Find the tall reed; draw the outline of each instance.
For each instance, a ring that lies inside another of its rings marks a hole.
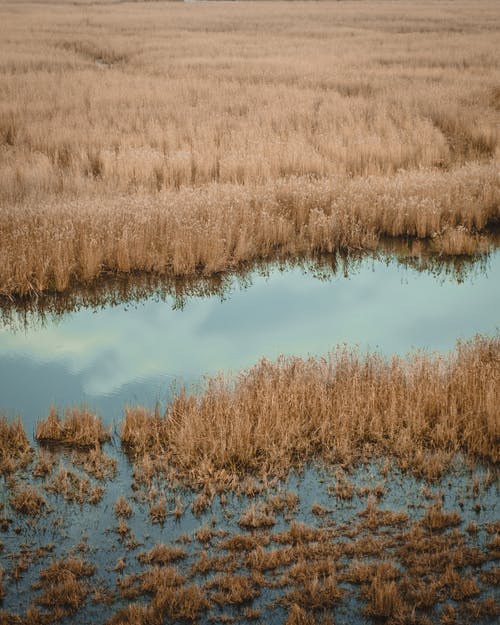
[[[0,293],[7,295],[66,290],[72,282],[89,282],[106,273],[139,271],[187,275],[199,270],[212,273],[269,255],[278,248],[290,252],[374,247],[381,234],[426,237],[464,227],[463,236],[448,237],[437,246],[452,253],[467,253],[478,230],[499,217],[498,134],[500,67],[496,47],[500,16],[495,0],[455,0],[451,16],[441,1],[414,2],[270,3],[94,3],[73,4],[64,1],[51,4],[0,3]]]
[[[164,415],[141,408],[127,408],[121,434],[122,442],[138,455],[151,454],[161,458],[192,482],[250,472],[284,473],[292,466],[317,458],[349,463],[364,457],[385,454],[396,457],[404,468],[421,467],[423,455],[444,452],[478,455],[496,463],[499,459],[500,414],[499,410],[500,366],[500,337],[478,337],[468,342],[459,342],[454,352],[446,356],[416,353],[407,358],[395,357],[387,359],[376,353],[361,354],[341,347],[325,358],[306,359],[281,357],[275,362],[263,360],[234,379],[221,376],[209,379],[205,390],[199,397],[182,392],[171,402]]]

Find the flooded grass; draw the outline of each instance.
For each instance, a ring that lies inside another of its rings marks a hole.
[[[3,568],[3,609],[0,622],[22,624],[67,622],[69,616],[72,623],[163,623],[167,619],[202,622],[338,623],[389,623],[440,624],[454,617],[457,622],[488,623],[500,613],[498,593],[500,545],[498,515],[498,472],[494,465],[470,464],[468,469],[458,457],[453,469],[431,484],[401,471],[396,464],[379,460],[347,469],[354,492],[351,500],[336,496],[334,486],[340,477],[339,465],[309,467],[261,490],[215,495],[208,509],[197,518],[188,510],[197,493],[189,489],[173,487],[159,479],[155,486],[169,502],[180,494],[187,504],[180,518],[166,517],[160,525],[151,523],[148,505],[136,499],[131,468],[117,449],[118,476],[107,482],[105,498],[83,509],[77,501],[60,508],[48,493],[49,506],[33,523],[8,500],[6,512],[14,522],[3,529],[0,563]],[[127,534],[138,538],[130,544],[111,528],[107,510],[115,501],[128,519]],[[33,477],[29,469],[18,469],[15,478],[37,489],[44,481]],[[255,522],[272,511],[273,524]]]
[[[60,418],[55,408],[52,408],[49,415],[46,420],[41,420],[37,425],[35,437],[37,441],[43,444],[59,444],[66,445],[70,447],[81,448],[91,447],[98,448],[104,442],[110,439],[110,431],[104,429],[101,418],[83,408],[66,409],[64,419]]]
[[[209,375],[192,390],[175,388],[164,405],[148,394],[148,403],[125,409],[122,390],[115,411],[77,406],[79,395],[70,387],[70,408],[59,410],[50,404],[66,405],[60,389],[46,403],[36,385],[22,375],[22,389],[32,392],[37,408],[17,419],[0,418],[0,624],[11,625],[102,625],[162,625],[167,622],[357,625],[384,623],[395,625],[493,624],[500,616],[500,546],[498,449],[499,431],[500,341],[494,333],[459,342],[452,353],[413,352],[404,357],[342,346],[328,356],[266,358],[238,374]],[[11,298],[2,310],[7,348],[11,330],[20,330],[12,341],[23,346],[23,331],[34,340],[42,324],[61,325],[48,339],[41,337],[41,358],[67,341],[77,353],[88,340],[91,367],[95,367],[100,345],[118,324],[99,326],[99,316],[93,318],[90,335],[64,335],[64,319],[83,307],[106,308],[155,297],[161,302],[170,297],[179,310],[193,297],[234,295],[234,282],[244,289],[256,279],[255,266],[248,271],[181,279],[122,274],[81,290],[34,299]],[[337,254],[307,259],[282,257],[271,268],[261,265],[257,270],[270,275],[298,269],[325,282],[342,273],[345,282],[385,264],[384,281],[394,264],[411,268],[398,277],[397,298],[409,297],[400,285],[413,273],[427,280],[421,293],[429,297],[431,281],[450,282],[482,307],[471,285],[498,255],[477,232],[453,226],[428,239],[385,242],[388,251],[370,257]],[[147,351],[147,362],[154,360],[153,344],[146,340],[150,318],[140,319],[140,351],[131,350],[131,361]],[[23,397],[7,375],[1,390],[3,401],[14,398],[17,411]],[[344,296],[349,316],[355,311],[346,293],[335,298],[331,322],[337,323]],[[422,310],[434,308],[451,323],[437,292],[423,303]],[[298,273],[290,275],[294,306],[308,297],[297,287]],[[114,373],[120,360],[107,353],[103,378]],[[204,324],[196,335],[195,358],[199,372]],[[313,301],[305,320],[314,327],[321,302]],[[238,315],[238,351],[243,350],[244,316]],[[229,320],[219,308],[225,332],[217,334],[216,347],[219,351]],[[133,342],[131,332],[112,337],[118,343]],[[384,305],[384,324],[398,313]],[[363,295],[373,287],[371,277],[360,284]],[[180,333],[180,323],[165,323],[162,327]],[[371,324],[375,323],[369,304],[361,297]],[[158,344],[162,329],[152,326],[154,342]],[[176,359],[189,348],[170,350]],[[423,343],[433,347],[431,332]],[[259,317],[258,333],[265,327]],[[31,422],[33,442],[27,434]]]
[[[487,623],[499,615],[497,562],[500,557],[500,528],[498,520],[498,408],[494,398],[500,373],[498,337],[476,337],[445,356],[417,354],[406,359],[340,350],[328,359],[284,359],[262,362],[234,379],[210,378],[202,395],[175,397],[164,414],[128,409],[119,435],[133,462],[120,450],[118,434],[104,427],[99,415],[74,407],[61,420],[54,408],[34,433],[41,448],[33,450],[20,422],[1,420],[2,439],[13,458],[2,479],[1,552],[3,607],[0,622],[27,625],[42,623],[128,623],[160,624],[168,620],[211,622],[348,623],[380,622],[422,625],[458,622]]]

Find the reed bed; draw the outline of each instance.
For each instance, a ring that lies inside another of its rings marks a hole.
[[[140,407],[127,409],[121,432],[122,443],[138,456],[157,457],[157,466],[172,467],[190,483],[200,485],[212,480],[226,485],[233,483],[234,477],[252,473],[281,475],[295,466],[317,458],[348,464],[376,454],[394,455],[402,466],[429,475],[436,474],[457,453],[478,455],[494,463],[499,460],[500,420],[498,390],[500,386],[500,337],[477,337],[470,341],[458,343],[455,351],[447,356],[416,353],[407,358],[395,357],[387,359],[375,353],[362,354],[345,348],[338,349],[325,358],[280,357],[275,363],[265,360],[234,378],[220,376],[208,379],[204,392],[199,397],[179,392],[163,415]]]
[[[159,274],[190,275],[198,271],[209,274],[269,256],[277,250],[292,254],[313,250],[373,248],[381,235],[431,237],[462,226],[468,234],[442,247],[451,254],[470,253],[470,238],[499,217],[499,156],[500,64],[496,50],[500,13],[494,0],[454,1],[452,13],[439,1],[402,2],[284,3],[219,3],[45,4],[0,4],[0,239],[0,293],[7,295],[66,290],[71,283],[90,282],[107,272],[145,271]]]

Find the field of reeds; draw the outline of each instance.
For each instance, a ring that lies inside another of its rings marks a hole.
[[[497,52],[500,12],[495,0],[401,2],[137,3],[0,3],[0,294],[9,296],[66,290],[71,284],[94,281],[103,274],[139,271],[173,275],[211,274],[280,253],[292,256],[313,251],[374,249],[382,236],[433,237],[437,254],[469,254],[486,247],[479,233],[498,220],[500,203],[499,158],[500,64]]]

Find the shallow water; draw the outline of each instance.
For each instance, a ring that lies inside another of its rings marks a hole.
[[[191,295],[180,304],[173,296],[159,297],[156,290],[136,303],[106,304],[100,309],[85,307],[58,315],[28,316],[24,327],[11,321],[0,326],[0,409],[10,416],[20,414],[28,432],[38,418],[45,417],[52,403],[60,407],[84,403],[98,410],[105,422],[121,419],[125,404],[149,404],[167,401],[174,383],[198,384],[204,376],[250,367],[262,357],[274,358],[281,353],[300,356],[325,354],[340,343],[359,346],[360,350],[376,349],[388,355],[417,349],[446,351],[452,349],[459,338],[467,339],[478,333],[494,333],[500,324],[500,261],[500,251],[495,251],[486,262],[470,266],[467,272],[428,271],[407,266],[395,257],[381,259],[365,258],[343,270],[325,271],[312,265],[285,267],[272,264],[266,273],[256,270],[239,279],[228,280],[220,291],[204,297]]]
[[[186,557],[174,565],[192,583],[203,584],[214,577],[214,573],[191,575],[190,568],[205,550],[209,556],[227,554],[220,546],[221,538],[216,536],[208,545],[201,545],[194,536],[197,529],[210,526],[230,536],[245,533],[238,525],[240,516],[248,506],[274,493],[294,492],[299,499],[296,509],[275,513],[276,524],[270,529],[271,548],[280,547],[274,540],[276,533],[289,529],[291,519],[315,528],[337,528],[337,541],[350,540],[350,531],[360,523],[368,502],[367,489],[371,489],[378,483],[384,484],[385,493],[377,504],[378,509],[408,513],[409,521],[399,528],[382,527],[373,531],[360,527],[357,538],[370,535],[377,538],[408,531],[411,525],[423,517],[426,507],[436,500],[441,500],[445,511],[459,511],[461,520],[458,529],[469,546],[483,548],[491,538],[486,525],[498,519],[498,478],[487,485],[484,480],[488,473],[479,467],[473,473],[481,485],[477,493],[472,493],[472,474],[458,464],[457,471],[425,491],[426,484],[393,468],[387,476],[376,462],[358,468],[347,476],[356,491],[350,500],[340,500],[330,489],[336,484],[335,470],[310,466],[301,474],[292,473],[286,482],[279,483],[273,491],[257,497],[229,495],[226,506],[222,506],[217,495],[207,510],[200,515],[194,515],[191,509],[196,494],[183,489],[173,491],[158,485],[159,490],[166,493],[170,511],[174,506],[174,497],[180,497],[185,511],[179,521],[170,514],[163,525],[151,524],[148,505],[133,501],[131,468],[124,456],[108,446],[105,450],[118,458],[118,473],[112,481],[107,482],[104,497],[98,505],[67,504],[62,498],[43,491],[44,481],[27,478],[45,494],[50,506],[50,512],[35,521],[15,515],[9,530],[0,534],[4,547],[0,555],[0,565],[9,573],[22,546],[33,549],[53,543],[53,551],[32,564],[16,582],[8,573],[4,579],[5,596],[2,608],[17,614],[23,614],[37,594],[31,585],[53,558],[65,558],[69,552],[96,565],[96,572],[90,581],[93,587],[116,589],[124,574],[139,573],[147,568],[136,559],[138,555],[159,543],[173,544],[188,533],[192,542],[180,545],[186,550]],[[341,586],[347,594],[333,611],[335,623],[347,625],[373,622],[362,616],[363,602],[355,585],[342,581]],[[75,624],[102,623],[121,607],[131,602],[118,596],[116,602],[109,606],[94,603],[90,595],[81,610],[62,622]],[[280,587],[273,589],[262,588],[261,595],[251,604],[262,611],[260,623],[285,623],[288,610],[271,602],[289,590]],[[116,532],[118,522],[113,513],[113,505],[118,495],[124,495],[132,505],[133,515],[127,522],[138,544],[134,549],[127,548]],[[239,622],[252,622],[243,618],[241,606],[225,606],[220,613],[239,615]],[[281,566],[277,571],[266,571],[269,580],[277,580],[287,569]],[[320,518],[312,512],[313,504],[320,504],[329,511]],[[478,524],[479,532],[473,536],[467,536],[466,529],[471,521]],[[494,557],[474,569],[474,575],[493,566]],[[126,564],[124,573],[113,568],[122,557]],[[345,558],[335,564],[341,570],[348,568],[350,560]],[[70,456],[62,453],[59,461],[70,467]],[[383,556],[397,559],[395,546]],[[240,566],[235,573],[248,575],[250,569]],[[1,499],[9,513],[5,492]],[[218,613],[217,607],[212,607],[211,614]],[[76,549],[83,539],[83,549]],[[200,622],[209,623],[205,615]]]

